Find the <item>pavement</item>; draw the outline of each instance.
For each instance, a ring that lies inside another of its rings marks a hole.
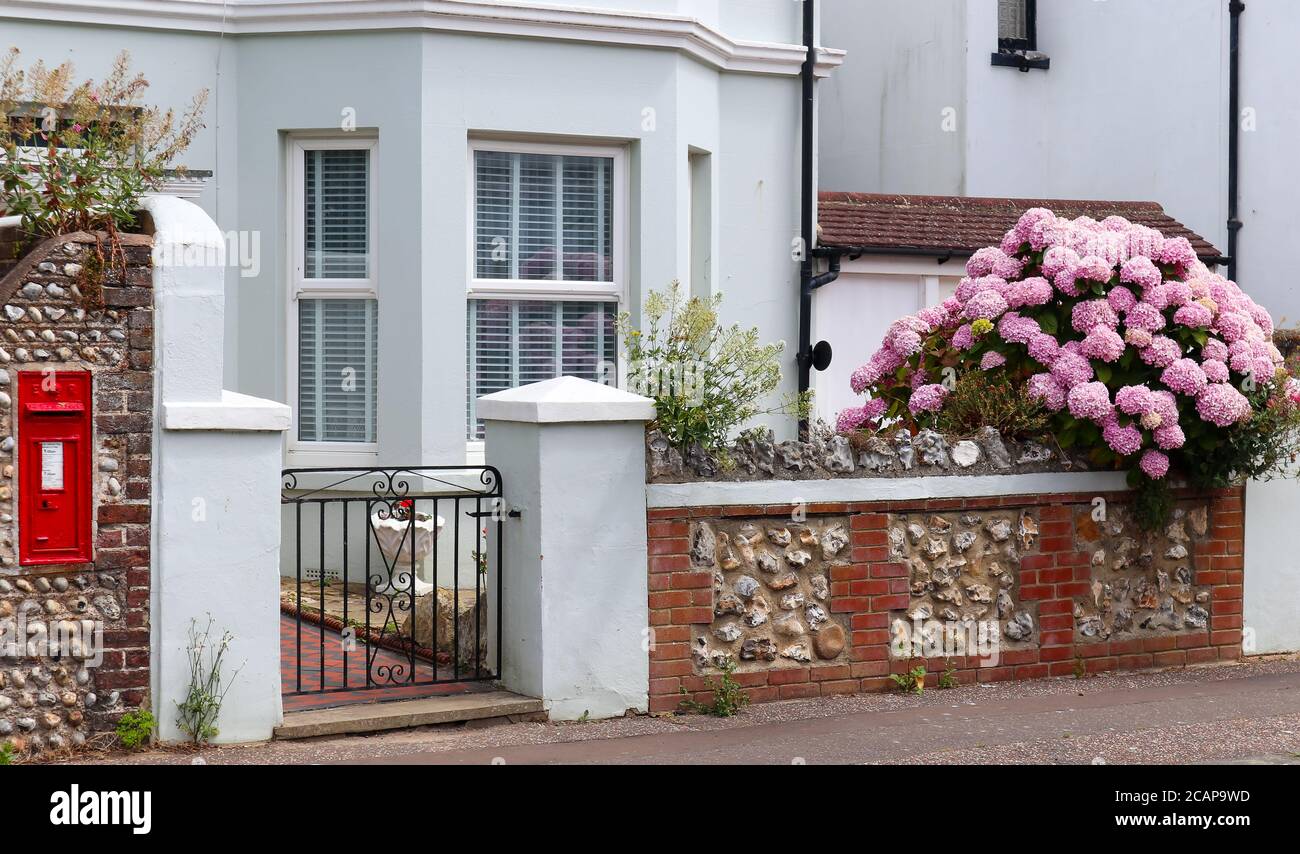
[[[730,720],[694,715],[659,717],[636,716],[590,723],[469,723],[371,735],[270,742],[261,745],[107,755],[88,761],[173,764],[1026,764],[1180,764],[1189,763],[1300,764],[1300,660],[1286,659],[1161,672],[965,686],[946,690],[929,689],[922,695],[863,695],[755,705]]]

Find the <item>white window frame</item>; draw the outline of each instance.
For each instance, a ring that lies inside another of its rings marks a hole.
[[[614,301],[616,313],[629,305],[628,252],[630,229],[630,214],[626,146],[615,143],[553,142],[537,142],[487,137],[472,137],[469,141],[467,163],[467,231],[466,238],[467,270],[466,313],[469,299],[500,299],[550,301]],[[476,239],[477,215],[476,177],[476,156],[479,151],[611,158],[612,162],[611,182],[611,245],[613,282],[595,282],[549,279],[545,280],[491,279],[477,278]],[[484,453],[484,441],[467,439],[467,461],[471,464],[481,463]],[[621,340],[617,344],[617,360],[622,361],[624,349]],[[617,380],[618,387],[623,387],[624,379],[620,370]],[[471,381],[467,369],[466,382]]]
[[[287,367],[286,395],[293,416],[286,447],[291,462],[296,465],[317,465],[364,464],[378,457],[379,443],[311,442],[298,440],[299,322],[299,299],[378,299],[378,222],[377,182],[378,138],[373,136],[293,136],[288,138],[286,156],[287,237],[292,249],[286,253],[288,282],[286,315]],[[322,149],[345,150],[368,149],[368,240],[367,277],[363,279],[349,278],[311,279],[305,277],[305,151]],[[379,407],[379,370],[376,374],[376,438],[381,430]]]

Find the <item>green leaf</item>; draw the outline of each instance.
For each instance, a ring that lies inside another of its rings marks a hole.
[[[1056,315],[1052,312],[1048,312],[1038,319],[1040,327],[1045,334],[1055,336],[1058,330],[1058,323]]]
[[[1109,364],[1103,363],[1097,363],[1095,367],[1096,379],[1104,384],[1109,384],[1113,375],[1113,371]]]

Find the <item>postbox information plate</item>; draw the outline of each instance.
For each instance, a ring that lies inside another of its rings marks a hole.
[[[19,564],[38,565],[81,563],[93,560],[93,489],[92,375],[83,371],[18,372],[18,441]]]

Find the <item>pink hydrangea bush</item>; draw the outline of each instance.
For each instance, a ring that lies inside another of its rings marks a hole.
[[[1281,406],[1295,411],[1300,385],[1289,379],[1273,340],[1273,318],[1234,283],[1207,269],[1185,237],[1171,237],[1119,217],[1066,219],[1038,207],[1026,212],[998,246],[979,250],[971,257],[955,295],[939,305],[894,321],[878,351],[852,376],[852,387],[869,401],[840,414],[839,429],[848,432],[898,424],[914,428],[935,423],[956,377],[971,371],[1000,372],[1053,413],[1050,429],[1060,446],[1087,451],[1096,465],[1114,465],[1159,481],[1173,468],[1221,480],[1225,466],[1241,473],[1242,442],[1261,412]]]

